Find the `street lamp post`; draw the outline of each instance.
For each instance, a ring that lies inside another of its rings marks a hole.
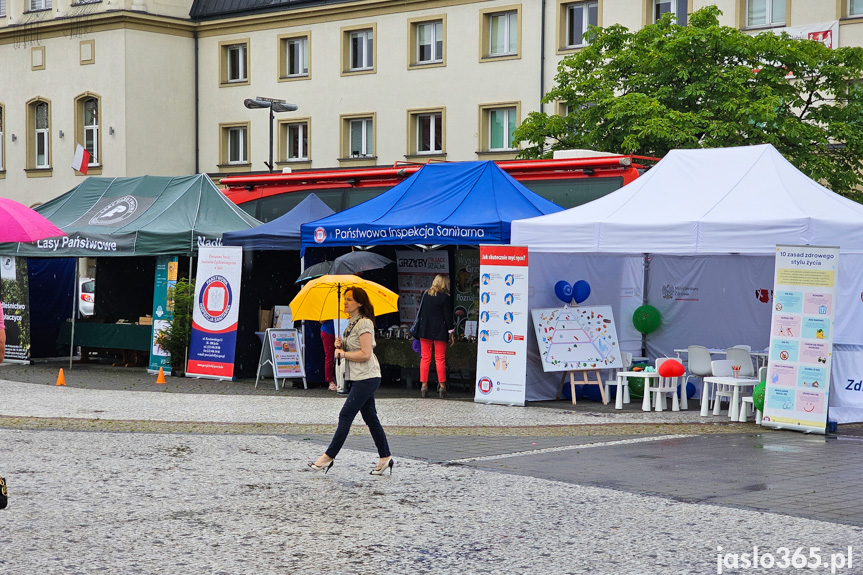
[[[269,108],[269,162],[267,165],[270,172],[273,172],[273,124],[275,112],[280,112],[297,111],[298,105],[287,103],[283,100],[261,97],[257,97],[256,99],[244,99],[244,106],[249,109]]]

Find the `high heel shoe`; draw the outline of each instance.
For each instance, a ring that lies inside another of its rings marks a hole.
[[[448,392],[446,386],[444,385],[439,384],[438,387],[439,398],[442,399],[446,399],[448,396]]]
[[[428,387],[427,389],[427,384],[423,384],[421,387],[421,396],[422,398],[426,398],[427,397]]]
[[[323,471],[325,475],[328,473],[329,469],[333,466],[334,460],[331,460],[329,463],[321,466],[316,465],[314,462],[309,462],[308,465],[309,468],[314,471]]]
[[[374,475],[379,476],[383,475],[388,468],[391,476],[394,464],[394,460],[390,457],[388,464],[387,464],[380,468],[376,468],[370,471],[370,475]]]

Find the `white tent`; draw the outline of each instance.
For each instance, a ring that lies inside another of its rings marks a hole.
[[[643,176],[612,194],[575,208],[550,215],[513,222],[511,243],[530,246],[531,308],[556,306],[551,286],[559,279],[586,279],[592,286],[592,295],[583,305],[611,304],[623,333],[619,336],[624,350],[638,351],[640,344],[629,319],[647,291],[647,301],[661,311],[664,326],[647,338],[650,357],[673,355],[673,349],[695,344],[719,347],[747,343],[760,350],[769,344],[770,305],[768,295],[773,285],[773,258],[777,244],[841,246],[830,418],[840,422],[863,421],[863,393],[844,389],[848,380],[860,381],[863,372],[863,205],[839,196],[803,175],[770,145],[722,149],[674,150]],[[530,378],[542,382],[527,399],[545,399],[557,387],[553,377],[543,376],[536,361],[529,360]],[[649,273],[642,273],[642,262],[649,264]]]

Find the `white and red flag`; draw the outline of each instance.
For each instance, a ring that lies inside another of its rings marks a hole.
[[[75,170],[85,175],[87,174],[88,166],[90,157],[90,153],[80,144],[78,144],[72,166]]]

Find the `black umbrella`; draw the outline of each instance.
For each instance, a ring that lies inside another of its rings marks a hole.
[[[353,275],[364,271],[382,268],[394,262],[390,259],[373,252],[365,251],[353,251],[338,257],[332,262],[327,261],[312,265],[304,271],[297,280],[297,283],[327,274],[344,275]]]

